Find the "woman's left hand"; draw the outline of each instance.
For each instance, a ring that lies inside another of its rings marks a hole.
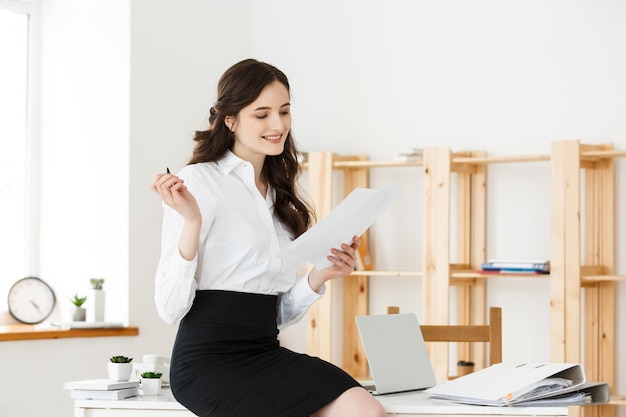
[[[326,257],[333,265],[320,270],[313,268],[309,274],[309,284],[314,291],[319,292],[326,281],[351,274],[355,268],[356,262],[357,250],[361,243],[359,237],[353,236],[352,245],[342,244],[340,249],[335,248],[331,249],[331,255]]]

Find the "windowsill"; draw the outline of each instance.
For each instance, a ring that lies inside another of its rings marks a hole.
[[[139,329],[135,327],[101,328],[83,329],[42,328],[36,325],[16,324],[11,324],[7,325],[0,325],[0,341],[32,340],[89,337],[104,337],[127,336],[135,336],[139,334]]]

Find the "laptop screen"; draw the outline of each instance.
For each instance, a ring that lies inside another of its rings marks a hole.
[[[374,393],[379,394],[426,389],[436,385],[436,380],[426,347],[416,315],[411,313],[398,314],[356,316],[356,322],[376,388]]]

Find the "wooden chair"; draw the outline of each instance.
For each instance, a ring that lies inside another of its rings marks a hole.
[[[420,325],[423,336],[425,342],[485,342],[489,343],[489,365],[491,365],[502,362],[502,311],[501,307],[490,307],[489,312],[489,324],[483,325]],[[387,308],[387,314],[399,314],[399,307],[391,306]]]

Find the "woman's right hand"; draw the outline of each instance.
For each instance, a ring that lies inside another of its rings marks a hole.
[[[192,221],[200,219],[201,215],[197,202],[193,195],[189,192],[183,180],[175,175],[168,173],[163,174],[157,174],[149,187],[161,197],[162,201],[180,214],[185,220]]]
[[[356,236],[353,236],[351,245],[341,243],[341,249],[335,248],[331,249],[331,253],[327,258],[332,265],[318,271],[314,266],[308,276],[308,282],[312,290],[319,293],[325,282],[332,279],[345,276],[350,275],[356,265],[357,251],[361,243],[360,239]]]

